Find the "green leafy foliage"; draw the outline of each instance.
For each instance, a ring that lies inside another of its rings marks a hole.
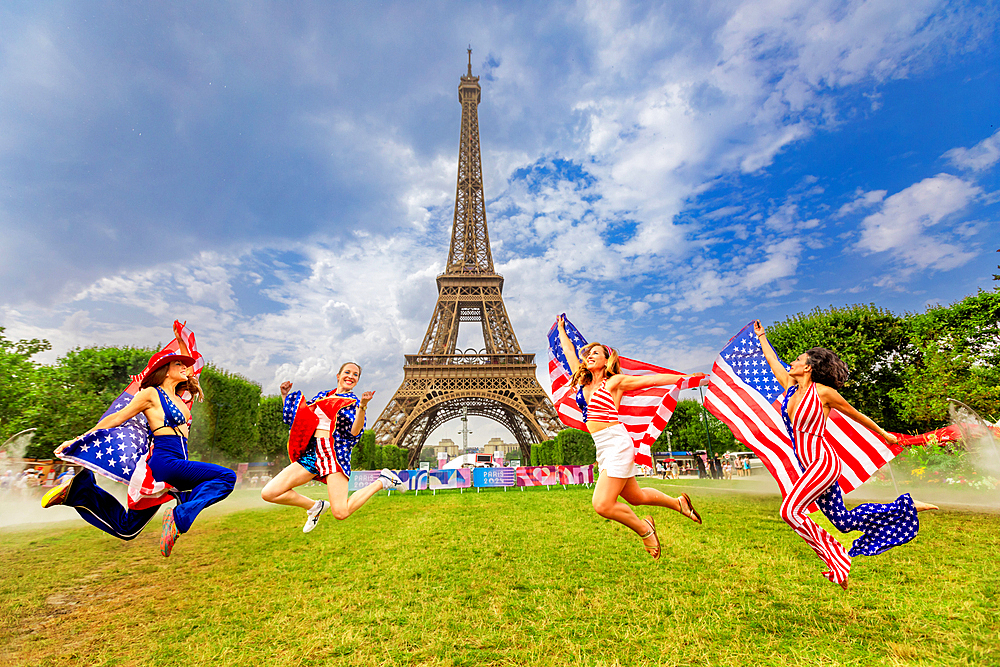
[[[898,316],[872,305],[857,305],[799,314],[769,328],[768,337],[778,354],[789,361],[813,346],[825,347],[837,353],[851,369],[851,377],[840,392],[847,401],[888,430],[905,433],[925,432],[946,424],[948,419],[948,399],[952,398],[968,404],[982,414],[997,417],[1000,408],[1000,291],[980,291],[953,304],[928,308],[925,313]]]
[[[93,347],[72,349],[52,365],[36,365],[27,360],[26,354],[49,349],[46,341],[21,341],[13,347],[12,354],[6,354],[10,348],[0,340],[1,358],[19,378],[26,378],[19,395],[9,407],[4,403],[0,411],[11,410],[0,426],[5,436],[27,428],[37,428],[34,437],[25,455],[31,458],[50,458],[55,447],[62,442],[77,436],[93,427],[110,405],[130,383],[130,376],[141,371],[155,350],[142,348]],[[9,378],[5,377],[0,382],[0,392]]]
[[[287,445],[289,429],[282,420],[283,399],[279,396],[267,396],[260,399],[258,430],[258,451],[269,459],[278,458],[287,455]]]
[[[905,425],[905,419],[900,413],[899,405],[890,398],[890,394],[902,388],[904,380],[899,371],[910,337],[910,331],[904,318],[871,304],[861,304],[825,310],[817,308],[808,313],[801,313],[768,328],[767,337],[780,357],[789,362],[812,347],[822,347],[832,350],[849,366],[851,376],[840,392],[848,402],[888,430],[901,430]]]
[[[4,336],[4,328],[0,326],[0,438],[4,439],[23,429],[18,427],[22,422],[18,419],[25,408],[30,402],[37,364],[30,359],[35,355],[52,348],[48,341],[36,339],[12,341]]]
[[[258,442],[259,438],[260,386],[239,375],[208,365],[201,372],[200,381],[206,397],[204,402],[196,403],[189,443],[189,453],[211,462],[226,461],[233,462],[250,460],[251,455],[260,451]]]
[[[596,462],[596,449],[593,437],[589,432],[577,429],[567,428],[558,433],[555,440],[559,444],[562,454],[562,465],[586,465]]]
[[[374,431],[370,430],[364,430],[358,445],[353,449],[351,463],[352,470],[378,470],[385,468],[396,470],[408,469],[410,453],[408,449],[392,445],[380,446],[376,444]]]
[[[351,466],[353,470],[373,470],[376,444],[374,432],[369,429],[363,431],[361,439],[358,444],[352,451]]]

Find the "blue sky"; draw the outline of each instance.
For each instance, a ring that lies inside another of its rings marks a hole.
[[[166,339],[172,318],[188,319],[210,359],[275,391],[284,378],[310,391],[327,386],[340,362],[354,358],[364,364],[363,388],[377,390],[374,407],[381,410],[402,378],[402,354],[417,352],[435,302],[434,276],[443,269],[451,225],[460,115],[456,89],[470,43],[483,90],[480,118],[488,221],[497,270],[505,276],[505,299],[522,347],[544,361],[544,334],[557,313],[566,311],[585,334],[616,346],[628,355],[684,370],[706,370],[728,338],[753,317],[772,322],[814,307],[872,302],[901,313],[952,301],[994,284],[1000,241],[1000,60],[997,3],[764,1],[702,3],[307,3],[184,3],[137,8],[107,3],[5,3],[0,9],[0,322],[9,337],[45,337],[54,343],[53,357],[79,345],[150,345]],[[476,439],[507,435],[500,426],[475,422]],[[476,332],[463,331],[463,346],[478,346]],[[455,437],[457,421],[431,437]]]

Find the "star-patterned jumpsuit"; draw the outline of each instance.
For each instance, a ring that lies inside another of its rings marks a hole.
[[[839,483],[834,483],[816,501],[821,511],[841,533],[859,531],[864,533],[855,540],[849,552],[850,556],[874,556],[912,540],[919,532],[919,519],[910,494],[902,494],[895,502],[885,504],[867,503],[848,510],[844,503],[842,490]],[[794,446],[795,436],[787,410],[787,399],[798,389],[796,384],[789,391],[783,404],[782,415]]]

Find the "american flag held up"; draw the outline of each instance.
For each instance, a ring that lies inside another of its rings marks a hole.
[[[796,456],[782,418],[780,405],[783,389],[776,380],[750,323],[743,328],[720,353],[714,365],[705,400],[705,407],[728,426],[737,438],[756,453],[778,483],[783,496],[787,493],[803,471]],[[826,438],[842,461],[842,474],[839,483],[845,494],[855,489],[900,452],[901,446],[887,444],[866,428],[834,410],[830,413],[827,423]]]
[[[707,379],[699,377],[685,379],[675,385],[659,386],[627,393],[622,396],[618,419],[625,427],[633,441],[636,464],[652,467],[653,463],[651,449],[652,445],[663,430],[675,409],[680,391],[703,383]],[[587,430],[582,412],[576,402],[575,393],[570,383],[572,374],[560,341],[557,321],[548,332],[549,350],[549,373],[556,410],[562,423],[573,428]],[[642,375],[663,373],[683,375],[678,372],[620,356],[620,362],[623,373],[631,375]],[[565,319],[566,334],[577,351],[588,343],[569,320]]]

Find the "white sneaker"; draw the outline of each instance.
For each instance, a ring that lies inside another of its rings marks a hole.
[[[407,490],[404,485],[404,483],[400,477],[392,471],[384,468],[380,472],[379,480],[386,480],[390,483],[388,487],[383,481],[383,487],[392,489],[400,492],[404,492]]]
[[[330,502],[321,499],[319,508],[313,512],[313,510],[307,510],[307,520],[303,528],[303,532],[307,533],[313,530],[316,526],[322,514],[330,507]]]

